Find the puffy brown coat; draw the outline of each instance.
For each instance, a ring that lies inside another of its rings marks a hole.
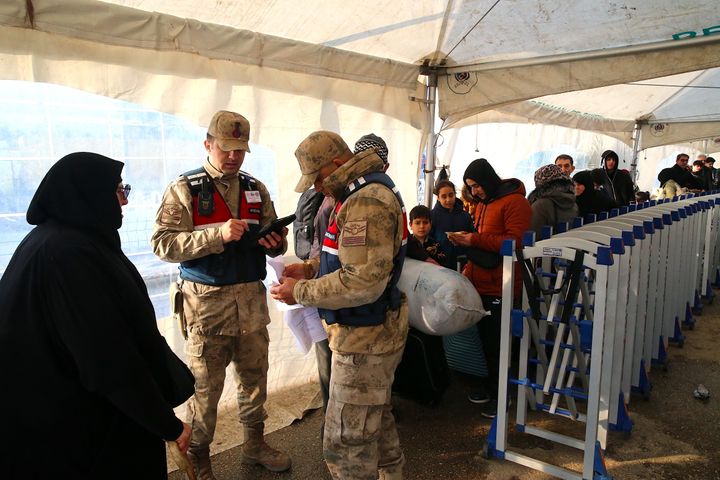
[[[530,204],[525,197],[525,187],[519,179],[508,179],[502,181],[498,187],[496,196],[487,203],[479,203],[474,213],[474,222],[477,232],[472,235],[472,246],[485,250],[499,253],[504,239],[514,239],[517,246],[521,245],[523,233],[529,230],[532,216]],[[494,269],[484,269],[468,261],[463,273],[473,284],[480,295],[502,296],[502,264]],[[514,291],[516,296],[520,294],[522,282],[519,267],[515,273],[515,280]]]

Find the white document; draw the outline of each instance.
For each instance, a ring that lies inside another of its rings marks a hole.
[[[268,289],[270,286],[279,284],[279,279],[282,275],[285,266],[282,257],[283,256],[273,257],[266,256],[266,266],[267,274],[265,279],[263,282]]]
[[[317,308],[311,307],[305,307],[299,304],[294,305],[290,305],[274,300],[275,308],[279,311],[284,312],[284,319],[293,335],[296,341],[296,345],[301,352],[307,353],[315,342],[327,339],[327,336],[319,316]],[[266,257],[267,266],[267,275],[264,284],[268,289],[274,285],[279,284],[279,279],[282,275],[285,265],[282,257]]]
[[[327,335],[323,327],[317,308],[311,307],[301,307],[303,308],[285,311],[284,318],[288,326],[295,338],[298,349],[303,353],[307,353],[315,342],[326,339]]]
[[[266,266],[267,274],[265,279],[263,282],[268,290],[274,285],[280,284],[279,279],[282,275],[285,265],[282,256],[274,257],[266,257]],[[275,308],[279,311],[283,312],[296,309],[303,308],[303,306],[298,304],[294,305],[288,305],[280,301],[274,300],[275,304]]]

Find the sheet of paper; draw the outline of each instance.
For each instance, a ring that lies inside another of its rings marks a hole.
[[[327,336],[316,308],[312,307],[303,307],[303,308],[285,311],[284,318],[296,341],[296,345],[301,352],[307,353],[315,342],[323,340],[327,338]]]
[[[279,311],[284,312],[284,319],[292,333],[296,341],[296,345],[301,352],[306,353],[312,348],[313,343],[326,339],[327,337],[316,307],[305,307],[299,304],[294,305],[290,305],[274,300],[275,308]],[[267,274],[264,284],[268,289],[274,285],[279,284],[279,280],[285,267],[283,257],[266,257],[266,266]]]
[[[267,274],[264,282],[267,288],[273,285],[279,284],[279,279],[282,275],[285,266],[282,256],[274,257],[266,256],[266,266]]]
[[[274,285],[279,284],[279,279],[282,275],[285,265],[282,256],[274,257],[270,257],[266,256],[266,268],[267,274],[265,279],[263,282],[268,290]],[[273,299],[276,310],[283,312],[296,309],[303,308],[303,306],[298,304],[294,305],[288,305]]]

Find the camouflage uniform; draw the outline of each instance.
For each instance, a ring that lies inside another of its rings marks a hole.
[[[265,407],[268,361],[268,332],[266,327],[269,322],[265,285],[260,281],[221,286],[206,285],[185,280],[182,287],[188,338],[185,348],[190,367],[196,379],[195,393],[189,406],[192,429],[192,445],[200,448],[209,446],[213,439],[217,416],[217,405],[223,389],[227,364],[233,363],[238,383],[237,397],[240,410],[240,420],[246,427],[262,424],[266,417]],[[181,178],[169,184],[159,208],[151,241],[155,254],[165,261],[180,262],[222,252],[224,247],[219,226],[194,231],[191,194],[185,178]],[[240,184],[237,174],[224,175],[208,162],[204,166],[215,187],[225,200],[232,214],[236,219],[239,206]],[[262,226],[276,217],[268,191],[261,181],[256,181],[262,203]]]
[[[328,467],[334,479],[376,480],[379,472],[382,478],[401,478],[404,459],[391,409],[391,388],[395,369],[400,360],[407,336],[408,324],[407,300],[403,294],[401,308],[387,311],[385,323],[375,326],[350,327],[336,323],[326,326],[333,357],[323,448]],[[383,185],[373,183],[350,195],[337,213],[336,221],[341,230],[338,253],[342,268],[317,279],[298,281],[293,290],[294,297],[300,304],[330,309],[358,306],[372,302],[382,294],[388,283],[393,266],[393,259],[400,248],[405,227],[401,208],[392,191]],[[322,183],[337,199],[347,184],[366,173],[383,171],[383,162],[374,150],[366,150],[347,161]],[[300,147],[296,155],[306,176],[312,176],[312,168],[306,168],[308,162],[319,168],[325,163],[323,157],[303,152]],[[317,141],[321,151],[325,141],[322,136],[314,140],[313,134],[303,143]],[[347,227],[352,225],[367,225],[359,240],[357,230]]]

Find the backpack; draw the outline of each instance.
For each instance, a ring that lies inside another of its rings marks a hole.
[[[310,188],[300,196],[295,213],[296,219],[293,223],[294,245],[295,254],[300,259],[305,260],[309,258],[313,241],[315,235],[314,222],[315,217],[320,206],[323,201],[324,196],[321,192],[317,192],[314,188]]]

